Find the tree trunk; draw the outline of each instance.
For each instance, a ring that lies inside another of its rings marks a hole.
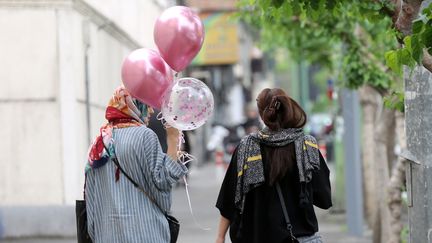
[[[381,97],[379,93],[373,88],[367,85],[360,87],[359,94],[363,117],[363,126],[362,130],[364,135],[362,138],[362,158],[364,193],[364,207],[366,219],[369,227],[373,229],[374,217],[377,211],[376,189],[375,174],[376,170],[375,166],[374,149],[375,147],[374,132],[377,110],[378,104],[380,103]]]
[[[395,166],[392,172],[392,175],[390,179],[388,191],[388,205],[391,214],[390,223],[391,232],[390,233],[389,243],[397,243],[401,242],[400,234],[403,227],[401,220],[402,206],[402,202],[401,193],[403,185],[405,185],[405,159],[399,157]],[[404,128],[404,114],[400,112],[396,112],[396,132],[398,136],[398,143],[401,149],[406,149],[406,138]]]
[[[381,106],[381,111],[375,127],[375,164],[377,169],[375,176],[376,197],[378,209],[376,214],[374,226],[378,228],[374,229],[374,242],[376,243],[387,242],[390,236],[390,211],[387,202],[387,189],[390,178],[389,167],[388,142],[394,143],[395,111],[385,108]],[[378,225],[380,225],[379,230]]]

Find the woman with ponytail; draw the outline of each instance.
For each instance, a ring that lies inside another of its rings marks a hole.
[[[317,234],[318,230],[318,224],[313,205],[325,209],[332,207],[329,174],[329,170],[318,148],[316,139],[309,135],[304,134],[303,127],[307,121],[307,117],[303,109],[281,89],[267,89],[261,91],[257,99],[258,112],[266,127],[259,132],[248,135],[242,139],[233,155],[222,185],[216,205],[221,215],[216,243],[224,243],[228,227],[230,231],[230,238],[233,243],[279,243],[302,242],[323,242]]]

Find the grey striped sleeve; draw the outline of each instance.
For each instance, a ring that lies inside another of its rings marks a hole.
[[[142,151],[144,155],[147,159],[145,166],[149,166],[152,176],[153,181],[158,189],[165,191],[170,190],[172,185],[188,172],[187,167],[171,159],[167,154],[163,153],[162,149],[159,142],[156,134],[150,129],[146,129],[143,136],[144,142],[142,147]]]

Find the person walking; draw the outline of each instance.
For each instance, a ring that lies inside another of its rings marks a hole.
[[[325,209],[332,207],[329,170],[318,148],[316,140],[312,136],[304,134],[302,128],[308,119],[302,108],[281,89],[266,89],[261,91],[257,99],[258,112],[266,127],[258,132],[248,135],[241,140],[233,155],[220,190],[216,205],[221,215],[216,243],[224,243],[227,230],[233,243],[287,243],[306,238],[316,239],[310,242],[321,242],[321,238],[317,235],[318,229],[318,224],[313,205]]]
[[[105,117],[109,123],[101,127],[100,134],[90,147],[88,161],[86,169],[86,179],[85,194],[89,235],[94,242],[113,243],[140,243],[144,242],[161,243],[170,243],[170,232],[165,213],[169,211],[171,206],[171,190],[173,184],[187,173],[187,168],[176,160],[176,146],[179,132],[173,128],[167,129],[167,136],[168,152],[164,153],[156,135],[151,129],[147,128],[149,117],[153,112],[152,108],[132,97],[124,87],[119,87],[115,91],[106,110]],[[144,190],[149,196],[140,190]],[[136,182],[135,186],[131,181]]]

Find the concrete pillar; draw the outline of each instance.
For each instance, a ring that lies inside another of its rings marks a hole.
[[[362,236],[364,227],[363,222],[363,198],[362,181],[361,166],[360,143],[360,106],[357,91],[355,91],[344,89],[342,93],[343,116],[344,120],[344,133],[343,138],[344,142],[345,170],[346,206],[348,231],[350,235],[358,236]]]
[[[409,70],[405,76],[405,111],[407,143],[407,149],[409,150],[404,152],[405,157],[411,162],[407,167],[407,182],[408,202],[409,224],[410,231],[409,242],[432,242],[432,77],[431,73],[422,67],[418,67],[411,76]]]

